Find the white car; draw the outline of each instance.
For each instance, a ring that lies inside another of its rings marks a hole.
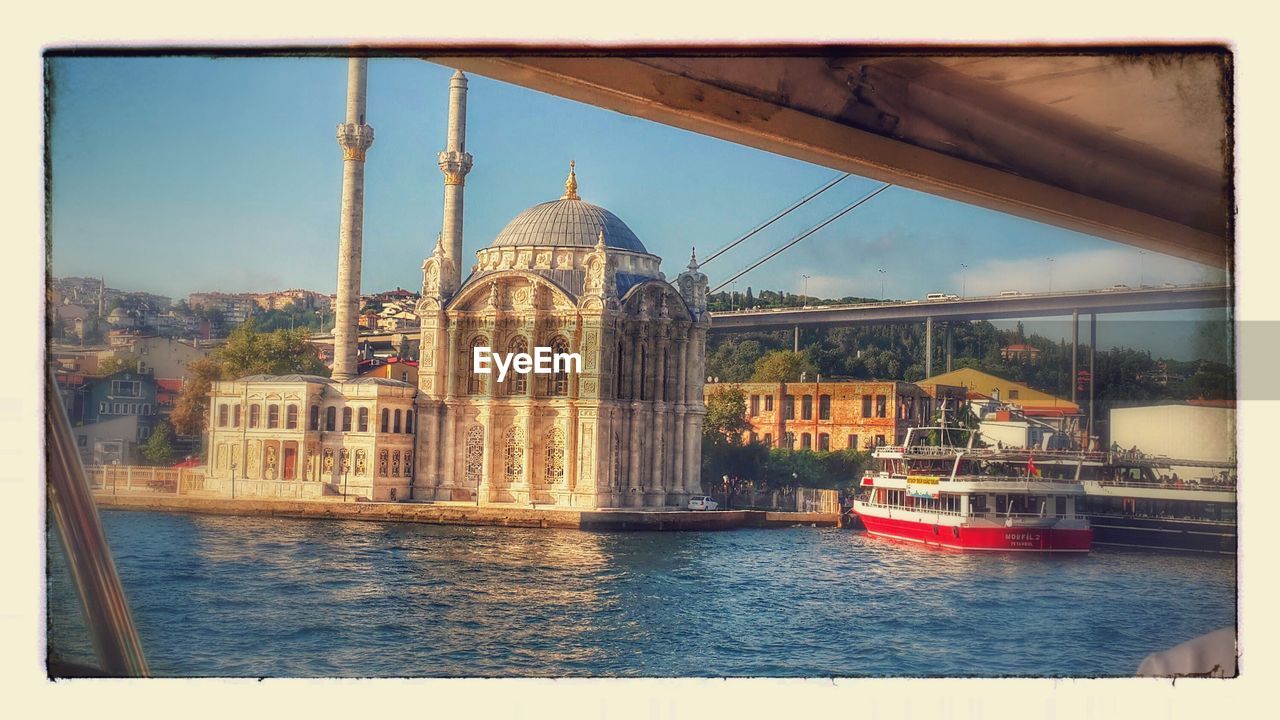
[[[690,498],[687,506],[689,510],[716,510],[719,504],[709,496],[701,495],[703,496],[694,496]]]

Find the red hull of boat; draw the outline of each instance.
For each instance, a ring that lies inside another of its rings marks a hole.
[[[859,513],[858,517],[871,535],[919,543],[932,547],[964,551],[1049,552],[1088,552],[1092,541],[1092,529],[1022,528],[988,527],[957,527],[905,520],[883,518]]]

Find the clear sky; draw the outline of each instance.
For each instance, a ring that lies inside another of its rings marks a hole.
[[[265,291],[299,287],[334,292],[342,163],[334,126],[343,119],[346,60],[323,58],[216,59],[172,57],[52,59],[53,275],[103,276],[109,286],[181,297],[196,291]],[[704,257],[839,174],[825,168],[475,76],[470,78],[467,146],[476,163],[467,180],[464,255],[474,257],[518,211],[561,195],[569,159],[575,159],[582,198],[611,210],[627,222],[672,277],[687,263],[691,245]],[[975,295],[1011,290],[1036,291],[1223,279],[1215,269],[901,188],[892,188],[734,284],[736,288],[803,290],[805,273],[810,295],[918,298],[934,290]],[[435,158],[444,145],[449,69],[417,59],[372,59],[369,64],[368,119],[377,136],[366,166],[363,291],[419,287],[421,264],[441,227],[442,177]],[[704,268],[714,285],[879,185],[856,176]],[[1165,319],[1186,320],[1186,313],[1165,313]]]

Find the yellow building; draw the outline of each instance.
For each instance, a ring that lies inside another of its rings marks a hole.
[[[1045,392],[1036,390],[1022,383],[1012,381],[971,368],[964,368],[934,376],[916,384],[930,392],[935,385],[961,386],[967,388],[972,399],[975,395],[990,398],[1020,408],[1027,416],[1057,416],[1076,415],[1080,413],[1080,407],[1076,404]]]

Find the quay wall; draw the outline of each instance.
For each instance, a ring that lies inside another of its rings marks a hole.
[[[745,511],[662,511],[541,509],[444,503],[389,503],[283,499],[234,499],[172,495],[160,493],[125,493],[95,492],[95,498],[99,508],[232,515],[422,523],[426,524],[578,529],[602,531],[659,531],[728,530],[741,528],[786,527],[798,525],[837,526],[840,518],[836,513]]]

